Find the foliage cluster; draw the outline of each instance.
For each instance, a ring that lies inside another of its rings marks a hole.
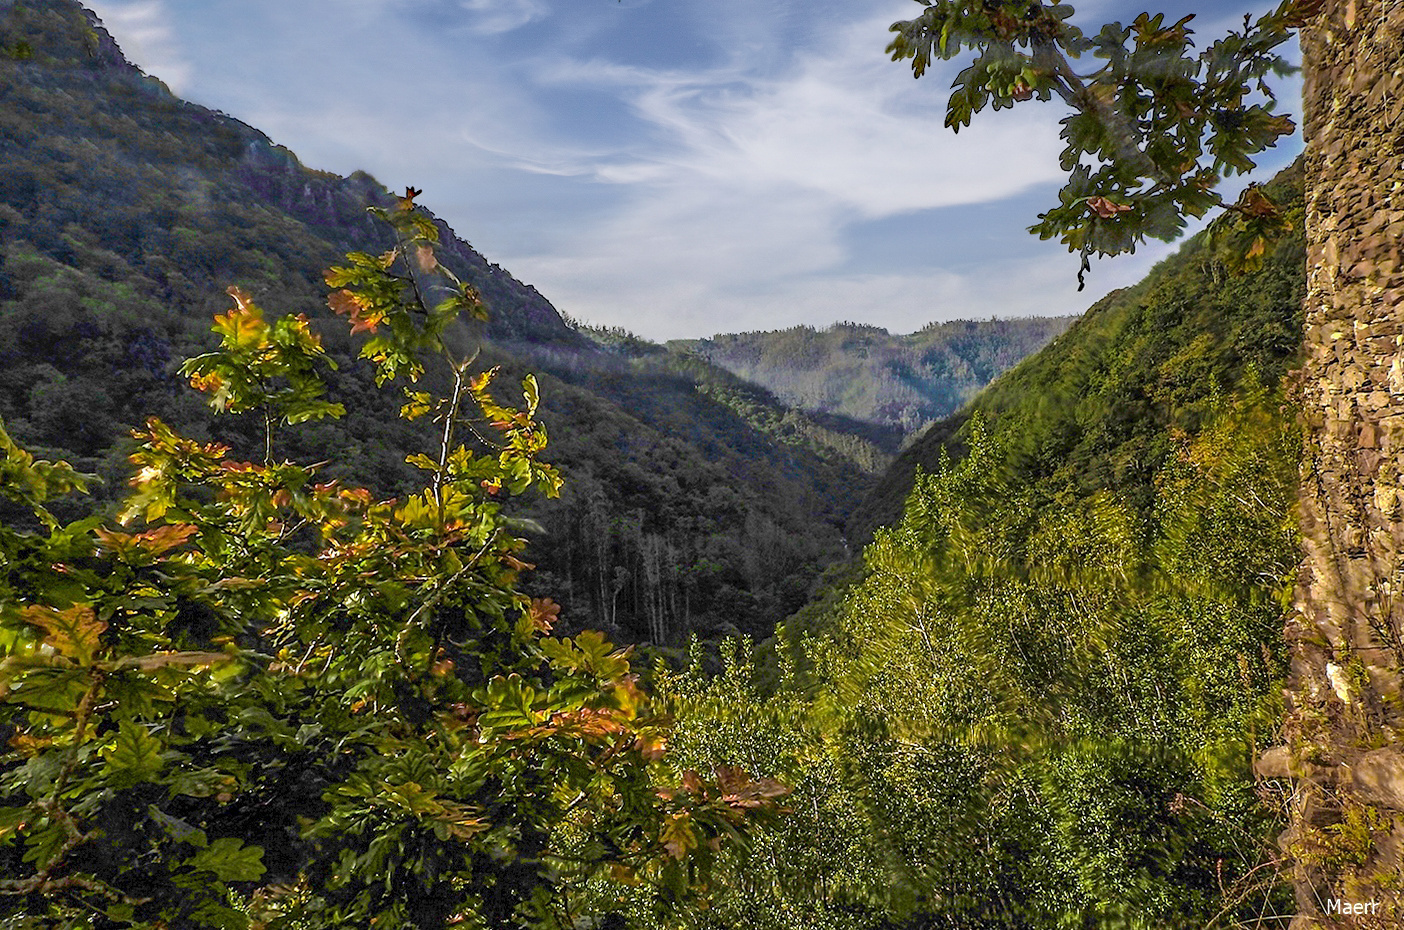
[[[1169,23],[1163,14],[1140,13],[1131,24],[1107,23],[1091,36],[1073,23],[1074,6],[1054,0],[1004,0],[995,3],[964,0],[915,0],[925,8],[917,17],[892,24],[889,51],[894,61],[908,60],[917,78],[937,59],[953,59],[972,49],[974,57],[956,77],[947,106],[946,125],[957,131],[988,105],[998,109],[1057,96],[1075,111],[1063,120],[1061,168],[1069,174],[1058,201],[1030,230],[1045,239],[1056,237],[1083,257],[1080,282],[1092,256],[1132,251],[1148,237],[1172,240],[1188,222],[1225,203],[1215,189],[1223,177],[1253,170],[1253,158],[1296,129],[1292,120],[1279,112],[1268,77],[1288,75],[1294,69],[1277,50],[1321,7],[1319,0],[1283,0],[1277,8],[1195,52],[1191,14]],[[1246,248],[1238,254],[1252,267],[1258,268],[1269,244],[1290,229],[1272,199],[1253,186],[1232,206]],[[1075,65],[1090,54],[1096,67]]]
[[[788,624],[765,655],[724,651],[721,674],[708,674],[703,655],[686,675],[659,675],[658,688],[678,719],[672,746],[693,766],[720,758],[739,758],[794,785],[785,821],[727,857],[728,892],[701,925],[779,928],[980,927],[1001,928],[1246,926],[1290,912],[1290,900],[1272,863],[1286,797],[1251,775],[1253,753],[1275,742],[1286,656],[1280,633],[1298,551],[1293,510],[1300,434],[1280,395],[1249,380],[1237,396],[1216,396],[1198,435],[1170,437],[1176,452],[1154,478],[1149,516],[1116,493],[1064,494],[1049,503],[1036,486],[1009,479],[1016,431],[972,427],[967,457],[918,478],[901,523],[880,533],[865,552],[866,573],[829,609]]]
[[[275,429],[343,412],[323,397],[326,356],[303,316],[268,321],[247,293],[231,287],[236,307],[215,319],[221,345],[182,369],[218,411],[260,413],[265,461],[238,461],[224,445],[189,439],[153,417],[137,435],[136,469],[118,526],[99,514],[63,524],[45,504],[86,482],[69,465],[35,461],[0,428],[0,490],[13,512],[0,528],[0,851],[0,920],[13,927],[525,927],[574,928],[583,914],[598,921],[625,892],[646,887],[655,913],[688,897],[720,849],[785,789],[733,767],[679,771],[665,758],[666,731],[631,673],[629,655],[595,633],[553,637],[560,607],[518,591],[525,523],[504,513],[503,502],[534,488],[554,497],[561,478],[539,458],[546,445],[535,378],[523,378],[521,408],[500,402],[493,390],[497,369],[478,371],[441,336],[452,319],[482,309],[475,292],[435,260],[436,229],[405,198],[399,210],[380,214],[397,229],[397,245],[383,254],[354,253],[327,274],[334,306],[369,335],[361,349],[380,382],[417,381],[427,356],[449,369],[453,390],[440,397],[405,386],[404,418],[429,417],[440,437],[436,454],[409,457],[428,479],[418,493],[387,501],[275,454]]]

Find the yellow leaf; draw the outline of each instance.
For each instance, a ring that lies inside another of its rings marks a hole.
[[[72,659],[81,665],[90,664],[94,653],[100,646],[100,636],[107,628],[106,622],[99,620],[90,606],[76,605],[62,611],[44,606],[32,606],[26,608],[20,613],[24,621],[45,631],[45,641],[59,654]]]
[[[660,836],[664,846],[673,858],[681,860],[687,855],[688,851],[697,847],[697,838],[690,819],[690,814],[684,812],[673,816],[666,822]]]

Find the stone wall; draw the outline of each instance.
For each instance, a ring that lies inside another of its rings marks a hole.
[[[1287,632],[1294,649],[1286,721],[1287,751],[1265,765],[1297,777],[1291,828],[1281,837],[1296,888],[1298,913],[1292,930],[1322,927],[1404,927],[1404,709],[1400,689],[1404,642],[1404,272],[1404,0],[1327,0],[1322,16],[1304,31],[1308,285],[1302,400],[1308,427],[1301,503],[1304,550],[1294,614]]]

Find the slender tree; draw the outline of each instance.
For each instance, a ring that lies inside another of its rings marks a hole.
[[[1081,279],[1091,256],[1131,251],[1148,237],[1172,239],[1190,218],[1227,206],[1215,229],[1244,269],[1255,268],[1287,221],[1255,185],[1230,205],[1215,190],[1223,177],[1252,170],[1255,156],[1295,129],[1290,118],[1278,112],[1268,78],[1290,70],[1277,50],[1300,30],[1305,86],[1308,288],[1300,391],[1306,425],[1300,508],[1304,553],[1286,635],[1294,646],[1283,745],[1263,755],[1261,774],[1295,778],[1290,828],[1280,840],[1297,892],[1296,928],[1320,926],[1396,926],[1404,916],[1404,843],[1401,664],[1404,659],[1404,513],[1404,318],[1404,68],[1404,4],[1397,0],[1294,0],[1195,51],[1189,21],[1142,13],[1129,26],[1111,22],[1089,37],[1072,23],[1073,7],[1053,0],[915,0],[925,8],[916,18],[894,24],[890,54],[921,76],[933,60],[975,52],[954,83],[945,124],[958,131],[978,110],[1057,96],[1074,111],[1063,122],[1065,188],[1031,231],[1061,241],[1082,257]]]

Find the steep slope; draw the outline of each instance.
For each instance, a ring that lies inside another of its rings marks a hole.
[[[366,205],[391,203],[391,195],[366,173],[343,178],[306,168],[287,150],[232,117],[181,101],[127,62],[93,14],[70,0],[0,3],[0,413],[15,438],[39,452],[66,457],[106,479],[98,494],[115,499],[125,482],[127,431],[153,414],[198,436],[215,436],[248,454],[257,446],[252,425],[212,416],[175,373],[182,360],[211,347],[210,316],[227,308],[226,286],[242,286],[272,313],[307,313],[339,366],[330,388],[354,413],[343,421],[300,428],[280,441],[279,454],[315,462],[326,449],[345,449],[343,476],[393,494],[412,478],[404,456],[431,446],[430,425],[399,420],[400,396],[374,389],[341,322],[326,308],[322,270],[349,250],[382,251],[391,237],[367,215]],[[801,603],[826,563],[844,555],[840,526],[886,454],[861,435],[843,439],[840,423],[817,424],[760,393],[744,404],[714,389],[722,371],[640,366],[604,349],[565,322],[544,297],[483,257],[440,222],[442,262],[480,289],[491,314],[484,334],[465,324],[456,339],[486,339],[482,361],[515,372],[540,371],[553,455],[568,479],[565,499],[540,509],[549,535],[532,543],[538,589],[564,602],[567,623],[612,627],[617,636],[663,642],[728,628],[762,632]]]
[[[1270,185],[1298,229],[1253,275],[1229,276],[1204,238],[1193,240],[1139,284],[1098,303],[1066,333],[992,385],[963,414],[938,424],[904,453],[853,523],[883,526],[839,585],[786,624],[771,653],[724,655],[723,674],[674,684],[679,725],[671,745],[701,771],[741,753],[794,786],[793,815],[755,843],[713,914],[720,924],[792,928],[953,927],[1085,928],[1262,926],[1293,910],[1275,840],[1287,826],[1292,783],[1267,777],[1264,752],[1279,740],[1290,644],[1283,634],[1301,554],[1296,506],[1303,439],[1288,369],[1299,363],[1303,277],[1300,170],[1294,167]],[[1289,853],[1310,862],[1359,862],[1373,840],[1369,827],[1350,832],[1332,827]]]
[[[918,469],[934,472],[945,455],[961,457],[974,415],[990,422],[1018,422],[1016,445],[1009,458],[1012,481],[1043,487],[1047,492],[1113,490],[1147,506],[1153,494],[1153,479],[1172,452],[1171,430],[1195,431],[1216,394],[1231,391],[1251,372],[1269,387],[1278,384],[1299,356],[1301,303],[1304,294],[1301,167],[1298,161],[1266,186],[1294,223],[1294,233],[1277,245],[1260,271],[1239,277],[1228,273],[1203,234],[1190,239],[1176,254],[1157,265],[1139,284],[1105,296],[1050,345],[998,379],[961,412],[933,425],[900,455],[849,521],[849,539],[866,541],[877,526],[896,522]]]
[[[821,331],[805,325],[779,331],[715,335],[707,339],[674,341],[669,347],[689,351],[775,393],[783,401],[811,412],[832,413],[912,431],[955,412],[994,378],[1040,348],[1071,325],[1073,317],[937,322],[909,335],[893,334],[880,327],[841,322]]]

